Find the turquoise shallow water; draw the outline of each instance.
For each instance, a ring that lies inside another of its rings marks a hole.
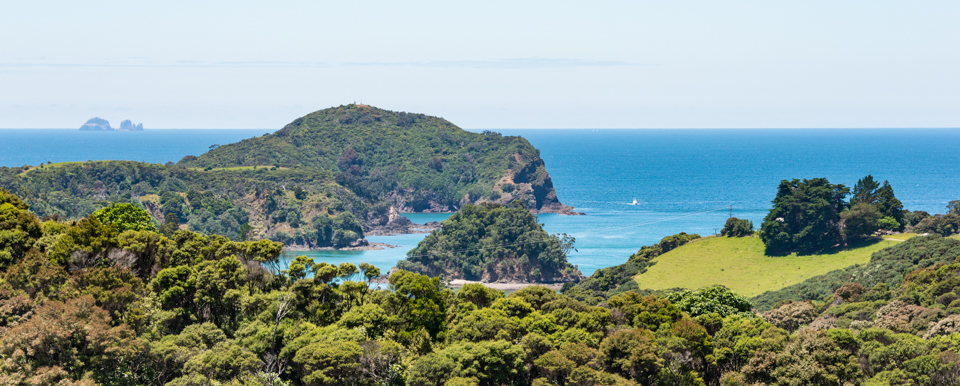
[[[757,226],[769,208],[777,185],[781,179],[826,177],[835,183],[853,184],[867,173],[890,182],[907,209],[942,213],[948,200],[960,199],[960,130],[942,129],[732,130],[498,130],[506,135],[523,135],[540,149],[561,201],[588,214],[584,216],[541,215],[539,219],[550,233],[569,233],[577,238],[577,250],[568,258],[589,276],[595,269],[621,263],[641,246],[658,242],[660,238],[683,231],[705,235],[715,232],[728,217],[731,204],[734,216],[753,220]],[[0,165],[7,166],[53,162],[110,159],[142,160],[159,163],[178,160],[188,154],[198,155],[215,143],[223,144],[262,134],[265,130],[149,130],[142,133],[81,133],[75,130],[0,130]],[[290,253],[312,255],[317,261],[358,263],[366,261],[386,271],[425,235],[371,236],[372,241],[402,246],[379,251],[323,251]],[[447,214],[410,214],[412,222],[441,221]],[[639,205],[629,205],[635,197]]]

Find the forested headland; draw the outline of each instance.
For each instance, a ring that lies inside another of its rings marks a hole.
[[[462,279],[485,282],[554,283],[577,282],[582,276],[578,269],[568,262],[567,253],[574,248],[575,239],[567,235],[549,235],[520,201],[516,201],[507,206],[490,203],[479,205],[467,205],[442,223],[442,227],[429,235],[407,254],[407,258],[397,263],[399,269],[447,279]]]
[[[176,228],[229,237],[232,241],[267,239],[302,248],[338,248],[363,245],[366,231],[404,232],[409,228],[398,212],[454,211],[467,204],[488,202],[507,203],[519,200],[531,212],[571,213],[572,208],[561,204],[539,152],[525,139],[491,132],[473,133],[461,129],[444,119],[420,114],[388,111],[364,105],[347,105],[318,111],[298,119],[274,133],[222,146],[212,145],[209,152],[162,165],[125,161],[92,161],[0,168],[0,186],[22,197],[40,217],[79,219],[114,202],[134,203],[146,209],[170,236]]]

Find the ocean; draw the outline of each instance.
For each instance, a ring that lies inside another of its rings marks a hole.
[[[867,174],[890,182],[906,209],[943,213],[949,200],[960,199],[960,129],[822,129],[628,130],[618,129],[580,130],[541,129],[535,130],[495,130],[507,135],[522,135],[540,150],[561,201],[587,214],[583,216],[539,215],[539,220],[550,233],[568,233],[576,238],[576,250],[568,258],[587,276],[599,268],[620,264],[642,246],[656,243],[663,237],[682,232],[710,235],[718,231],[729,216],[751,219],[757,227],[771,206],[779,182],[784,179],[826,177],[833,183],[853,184]],[[149,130],[142,132],[80,132],[76,130],[7,130],[0,130],[0,166],[34,165],[49,161],[53,162],[120,159],[162,163],[205,152],[210,145],[230,143],[271,131],[264,130]],[[385,272],[421,240],[424,234],[393,236],[370,236],[368,240],[401,246],[377,251],[322,251],[286,253],[287,257],[304,254],[329,263],[370,262]],[[408,214],[412,221],[419,223],[447,218],[447,214]]]

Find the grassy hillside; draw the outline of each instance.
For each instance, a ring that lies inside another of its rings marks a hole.
[[[902,280],[924,281],[924,277],[921,273],[924,269],[936,271],[937,264],[948,264],[960,257],[960,241],[934,234],[922,237],[912,237],[891,247],[873,253],[868,263],[855,265],[810,278],[802,282],[778,290],[766,292],[751,299],[757,310],[765,311],[783,301],[794,300],[819,300],[830,302],[829,298],[840,288],[849,283],[856,283],[867,289],[883,292],[900,285]],[[940,286],[938,296],[951,291],[948,286]],[[947,301],[944,305],[951,303]]]
[[[860,243],[849,247],[836,249],[824,254],[810,255],[765,256],[763,242],[757,237],[732,238],[722,237],[710,237],[693,241],[653,260],[655,264],[636,277],[640,288],[658,290],[673,288],[688,288],[693,289],[718,284],[726,286],[735,292],[750,297],[798,283],[815,276],[857,264],[867,263],[874,252],[899,243],[891,240],[874,240]]]

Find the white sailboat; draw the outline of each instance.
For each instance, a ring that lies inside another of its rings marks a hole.
[[[631,205],[638,205],[638,203],[636,199],[637,198],[634,198],[632,203],[628,204]]]

